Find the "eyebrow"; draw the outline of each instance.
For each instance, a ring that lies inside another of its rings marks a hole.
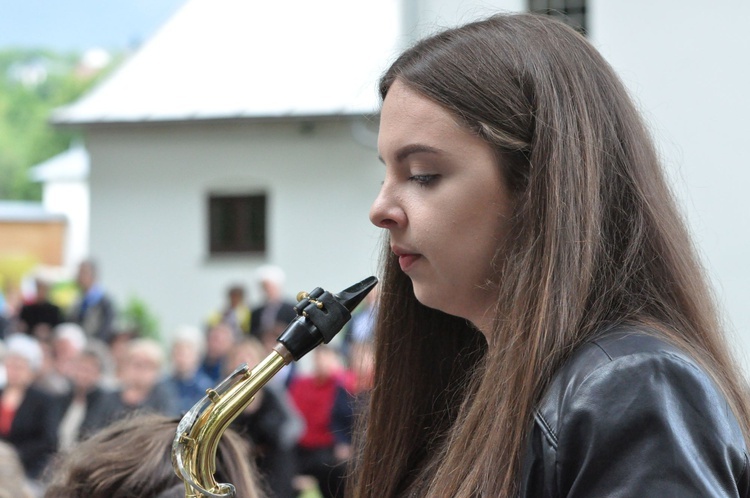
[[[407,145],[398,150],[396,154],[396,160],[400,162],[404,161],[407,157],[413,154],[422,153],[439,154],[443,152],[441,149],[434,147],[422,144],[415,143]],[[378,157],[379,161],[384,163],[383,157],[379,155]]]

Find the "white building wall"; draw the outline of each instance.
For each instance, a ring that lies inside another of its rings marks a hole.
[[[287,272],[287,295],[319,286],[335,292],[375,272],[379,231],[368,222],[368,209],[380,186],[383,172],[374,149],[354,142],[348,122],[317,124],[311,133],[302,133],[298,123],[157,127],[91,131],[87,140],[92,162],[90,178],[92,195],[91,232],[91,254],[100,261],[103,283],[123,306],[132,295],[144,299],[158,315],[165,335],[182,323],[200,325],[210,312],[224,304],[226,286],[236,282],[246,284],[256,301],[260,295],[254,286],[253,269],[268,262],[280,265]],[[207,196],[210,191],[232,192],[264,189],[269,197],[269,232],[267,257],[209,258],[207,234]]]
[[[403,26],[405,34],[404,43],[409,44],[423,37],[442,29],[470,22],[477,19],[501,12],[514,12],[527,10],[527,0],[404,0],[402,4],[403,20]]]
[[[50,181],[44,184],[43,191],[43,205],[48,212],[63,214],[67,220],[63,261],[63,265],[66,271],[72,275],[77,264],[88,255],[89,219],[89,190],[88,183],[84,180],[64,180],[60,181]]]
[[[710,275],[716,286],[718,297],[727,315],[729,327],[748,372],[750,367],[750,211],[747,204],[747,189],[750,184],[750,164],[745,145],[750,135],[750,29],[750,4],[747,0],[671,1],[631,0],[627,2],[590,0],[590,38],[622,77],[641,107],[652,129]]]

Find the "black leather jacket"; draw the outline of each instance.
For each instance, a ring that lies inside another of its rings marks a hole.
[[[599,339],[582,347],[556,374],[538,406],[528,442],[521,479],[521,497],[750,497],[750,473],[748,469],[748,452],[736,419],[719,390],[701,367],[683,352],[661,340],[642,331],[621,328],[606,334]]]

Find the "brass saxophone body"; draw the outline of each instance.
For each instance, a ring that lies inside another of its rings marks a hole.
[[[299,293],[296,309],[297,316],[278,338],[278,343],[269,355],[251,370],[244,363],[216,387],[207,391],[206,395],[187,412],[178,425],[172,448],[172,462],[175,471],[185,484],[186,498],[230,498],[235,496],[235,487],[230,483],[217,483],[214,478],[216,454],[220,438],[228,426],[252,401],[261,388],[288,363],[298,360],[321,343],[328,343],[351,318],[351,313],[378,281],[375,277],[370,277],[334,295],[318,287],[309,293]]]

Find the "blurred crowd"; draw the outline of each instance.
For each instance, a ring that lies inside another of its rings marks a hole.
[[[262,267],[257,274],[263,293],[263,305],[251,308],[243,285],[228,285],[223,308],[208,314],[203,324],[186,324],[170,332],[166,344],[116,327],[116,306],[98,280],[94,261],[81,262],[76,279],[80,297],[69,311],[50,302],[48,283],[38,279],[35,296],[14,306],[6,306],[0,322],[0,488],[18,489],[14,496],[43,497],[50,479],[51,469],[83,441],[121,421],[149,412],[177,420],[212,388],[244,362],[252,367],[269,353],[280,333],[296,315],[292,304],[283,297],[284,272],[278,267]],[[351,455],[351,440],[355,416],[365,402],[372,380],[372,333],[377,297],[372,291],[335,342],[314,349],[309,367],[303,370],[296,364],[287,365],[234,421],[231,427],[249,443],[246,458],[257,465],[268,497],[293,498],[316,487],[323,498],[343,496],[344,480]]]

